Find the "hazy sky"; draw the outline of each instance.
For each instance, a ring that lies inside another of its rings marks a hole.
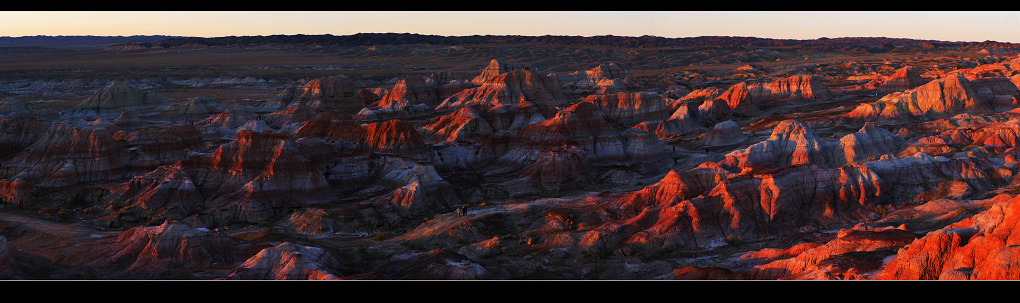
[[[724,35],[793,39],[813,39],[821,37],[881,37],[926,39],[950,41],[992,41],[1020,43],[1020,11],[648,11],[390,11],[332,11],[314,12],[292,11],[73,11],[6,11],[0,13],[0,36],[67,35],[115,36],[120,35],[164,35],[209,37],[286,34],[322,34],[345,35],[360,33],[411,33],[458,36],[471,35],[562,35],[593,36],[597,35],[683,37]]]

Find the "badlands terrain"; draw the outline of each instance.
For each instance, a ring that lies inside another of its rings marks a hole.
[[[780,40],[739,37],[529,37],[507,36],[440,37],[405,34],[361,34],[349,36],[290,36],[199,38],[161,37],[56,37],[0,38],[0,279],[13,280],[450,280],[459,279],[538,280],[993,280],[1020,279],[1020,237],[1011,232],[1020,226],[1020,45],[992,42],[971,43],[878,38]]]

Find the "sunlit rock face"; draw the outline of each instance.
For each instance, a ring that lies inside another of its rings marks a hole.
[[[644,121],[653,120],[663,120],[667,119],[669,114],[664,99],[656,94],[648,93],[617,93],[615,94],[606,94],[590,95],[585,98],[584,102],[589,102],[594,104],[605,114],[607,119],[612,123],[616,123],[627,126],[631,126]]]
[[[531,68],[525,65],[510,63],[500,59],[494,59],[480,72],[481,73],[470,81],[476,85],[482,85],[492,80],[500,75],[517,70],[527,70]]]
[[[493,130],[487,120],[476,111],[469,107],[465,107],[444,115],[431,119],[430,122],[418,128],[427,143],[451,143],[460,140],[466,140],[475,135],[483,135],[492,134]]]
[[[302,105],[291,107],[278,111],[263,115],[261,117],[269,127],[276,129],[280,129],[292,124],[296,126],[299,123],[312,119],[317,114],[311,108],[303,104]]]
[[[991,109],[987,100],[979,98],[970,80],[960,75],[934,80],[910,90],[890,93],[875,102],[862,104],[845,116],[849,118],[856,118],[872,120],[911,117],[926,120],[948,117],[965,112],[983,112]]]
[[[397,82],[392,89],[387,92],[378,103],[378,107],[384,108],[387,107],[398,107],[409,106],[417,104],[423,104],[431,108],[438,106],[441,102],[440,95],[440,85],[430,78],[419,76],[417,77],[406,77]]]
[[[434,108],[440,104],[440,86],[430,78],[421,76],[401,78],[374,106],[364,108],[354,115],[355,119],[361,120],[374,121],[390,119],[425,116],[432,113]]]
[[[825,99],[832,95],[831,91],[823,84],[819,78],[809,75],[802,74],[778,79],[770,82],[754,84],[747,87],[748,92],[752,100],[756,102],[763,102],[781,100],[795,101]]]
[[[997,203],[985,211],[974,216],[926,234],[898,252],[888,265],[882,270],[876,279],[903,280],[1015,280],[1020,278],[1020,273],[1015,266],[1018,252],[1015,247],[1018,240],[1011,231],[1015,230],[1020,214],[1020,200],[1014,198],[1007,201]]]
[[[161,278],[179,278],[176,276],[166,277],[165,274],[178,275],[181,269],[205,269],[211,266],[219,266],[235,264],[243,260],[249,245],[222,233],[200,228],[193,228],[175,221],[168,221],[160,225],[135,227],[122,232],[115,241],[94,247],[92,253],[74,257],[85,264],[121,271],[130,272],[134,275]]]
[[[529,103],[537,108],[544,114],[550,114],[556,111],[556,107],[562,107],[568,105],[568,100],[561,90],[555,79],[528,69],[521,69],[501,68],[495,61],[473,80],[481,86],[463,90],[443,101],[435,110],[450,110],[462,107],[474,105],[485,111],[491,111],[506,107],[511,107],[523,102]],[[497,67],[493,68],[494,63]]]
[[[732,113],[745,116],[754,116],[759,113],[759,109],[752,97],[749,87],[745,82],[741,82],[732,86],[731,86],[725,91],[709,99],[716,99],[723,100],[730,110],[729,112]],[[720,119],[725,118],[724,116],[716,116],[715,119]],[[757,96],[760,98],[766,98],[763,96]],[[704,92],[701,94],[708,93],[712,93],[710,92]]]
[[[358,94],[357,86],[353,79],[343,75],[335,75],[314,79],[299,87],[290,87],[262,105],[261,108],[267,111],[278,111],[289,107],[293,107],[303,104],[316,111],[338,110],[351,115],[358,113],[365,105]]]
[[[634,82],[631,73],[616,63],[605,63],[588,70],[571,72],[564,74],[557,73],[552,75],[561,85],[564,90],[572,92],[576,94],[614,94],[629,91],[637,86]]]
[[[726,155],[726,159],[720,164],[732,171],[748,170],[758,167],[764,168],[771,167],[782,167],[791,165],[812,164],[823,166],[834,166],[842,163],[843,157],[832,152],[838,148],[838,143],[823,140],[818,137],[811,128],[796,120],[784,120],[773,129],[771,136],[767,139],[742,150],[736,150]]]
[[[899,228],[888,227],[882,228],[872,228],[862,224],[858,224],[852,228],[840,230],[834,239],[821,243],[805,242],[786,248],[769,248],[743,253],[737,259],[744,261],[764,261],[765,263],[746,270],[736,271],[714,267],[703,268],[697,267],[684,267],[662,278],[682,280],[703,280],[707,279],[726,280],[734,279],[745,280],[869,280],[883,267],[883,259],[895,254],[898,249],[911,243],[916,237],[915,233]]]
[[[263,249],[221,279],[226,280],[335,280],[340,278],[344,269],[337,258],[327,250],[316,247],[300,245],[290,242],[284,242],[275,246]]]
[[[847,165],[836,168],[823,168],[813,165],[799,165],[760,174],[736,175],[716,166],[707,165],[684,172],[671,172],[657,183],[607,203],[603,209],[623,218],[590,226],[577,245],[612,250],[626,254],[637,254],[663,247],[694,249],[719,245],[728,239],[759,239],[794,231],[795,226],[811,224],[840,224],[870,218],[873,214],[875,205],[879,205],[883,186],[880,178],[866,167],[855,165]]]
[[[918,69],[911,66],[907,66],[897,70],[890,76],[882,82],[880,86],[876,88],[876,90],[883,93],[898,92],[911,89],[924,84],[928,81],[920,76],[920,72]]]
[[[132,110],[136,111],[141,110],[150,110],[165,104],[168,100],[160,94],[140,89],[136,87],[127,85],[122,81],[114,81],[84,100],[75,107],[74,112],[76,115],[87,116],[117,116],[121,111]]]
[[[639,123],[632,127],[654,134],[659,138],[664,140],[668,140],[678,136],[704,131],[705,129],[697,114],[697,109],[685,104],[676,109],[672,115],[667,120],[652,120]]]
[[[502,158],[509,162],[526,163],[525,159],[534,159],[537,154],[554,147],[576,146],[586,153],[589,165],[627,165],[659,160],[654,156],[647,156],[636,154],[628,154],[627,149],[656,154],[655,147],[638,147],[642,144],[657,144],[658,141],[642,139],[641,133],[648,133],[643,131],[632,133],[635,140],[628,140],[629,136],[621,133],[612,128],[605,116],[593,103],[583,102],[571,106],[557,113],[555,117],[529,125],[510,134],[509,143],[510,149]],[[662,154],[661,146],[657,154]]]

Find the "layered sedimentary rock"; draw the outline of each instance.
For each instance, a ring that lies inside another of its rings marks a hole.
[[[927,120],[952,116],[964,112],[978,112],[990,110],[987,100],[980,99],[971,85],[971,81],[960,75],[957,75],[931,81],[913,89],[901,92],[896,92],[886,95],[876,102],[862,104],[844,116],[850,118],[869,119],[910,117]]]
[[[811,75],[802,74],[778,79],[774,81],[749,85],[747,88],[752,100],[756,102],[764,102],[782,100],[795,101],[804,100],[825,99],[832,95],[831,91],[822,83],[820,79]]]
[[[900,203],[922,202],[942,198],[956,199],[967,198],[1007,184],[1013,176],[1013,171],[1000,162],[993,159],[981,158],[972,158],[950,159],[943,157],[933,157],[923,153],[919,153],[909,157],[891,158],[884,158],[863,163],[882,178],[888,191],[883,193],[883,200]]]
[[[515,105],[522,102],[526,102],[532,104],[544,113],[554,112],[556,107],[561,107],[568,104],[568,100],[553,78],[538,73],[529,69],[512,69],[507,71],[501,68],[493,68],[491,63],[475,81],[486,79],[480,86],[463,90],[445,100],[435,109],[439,110],[451,109],[474,105],[478,105],[483,110],[487,111]],[[494,75],[490,74],[497,71],[502,73]]]
[[[740,83],[733,85],[713,99],[719,99],[725,101],[725,103],[729,108],[731,113],[746,116],[753,116],[759,114],[759,107],[754,103],[758,100],[752,100],[752,95],[746,82],[740,82]],[[764,97],[758,96],[762,100],[769,100]],[[717,118],[724,118],[722,117],[714,117]]]
[[[842,147],[842,153],[845,157],[847,163],[862,163],[871,160],[877,159],[884,155],[891,154],[897,154],[903,148],[904,140],[898,136],[869,122],[856,132],[847,135],[841,138],[839,142]]]
[[[615,63],[601,64],[589,70],[573,72],[565,75],[558,74],[554,77],[560,82],[563,89],[572,91],[578,93],[614,94],[628,91],[635,86],[631,73]]]
[[[502,157],[517,163],[522,159],[533,159],[533,156],[525,156],[550,147],[577,146],[586,153],[589,163],[593,165],[625,165],[654,162],[662,158],[650,159],[628,155],[627,149],[635,144],[653,143],[640,140],[628,141],[626,137],[612,128],[605,116],[593,103],[581,102],[567,108],[557,113],[555,117],[536,123],[528,125],[512,134],[509,140],[513,143],[510,150]],[[659,154],[662,155],[660,146]]]
[[[269,111],[276,111],[303,104],[316,111],[338,110],[354,115],[366,106],[357,93],[358,89],[353,79],[343,75],[335,75],[314,79],[299,87],[290,87],[260,107]]]
[[[170,164],[185,159],[188,154],[193,151],[197,151],[205,146],[201,131],[189,123],[170,125],[161,133],[157,137],[147,139],[140,143],[137,150],[140,154],[132,159],[132,166],[143,167],[152,167]]]
[[[491,81],[500,75],[517,70],[527,70],[531,68],[521,64],[512,64],[499,59],[494,59],[480,72],[481,73],[470,81],[476,85],[483,85],[487,82]]]
[[[263,249],[221,279],[226,280],[330,280],[339,279],[344,269],[337,258],[327,250],[316,247],[300,245],[290,242],[284,242],[275,246]]]
[[[782,167],[790,165],[812,164],[827,167],[833,167],[848,163],[862,163],[880,158],[884,155],[894,155],[901,152],[904,144],[902,139],[886,130],[869,123],[856,132],[848,134],[837,141],[819,138],[810,127],[796,120],[784,120],[775,127],[770,137],[745,149],[730,152],[720,164],[733,171],[742,171]]]
[[[894,73],[882,82],[880,86],[875,89],[881,92],[885,93],[894,92],[898,92],[911,89],[924,84],[928,81],[921,77],[919,70],[911,66],[907,66],[899,69]]]
[[[303,104],[295,107],[291,107],[275,112],[261,116],[263,121],[264,119],[267,125],[273,128],[280,129],[292,124],[299,123],[312,119],[317,114],[309,107]]]
[[[697,109],[684,105],[678,108],[667,120],[654,120],[642,122],[632,127],[652,133],[661,139],[666,140],[670,140],[679,136],[703,131],[706,129],[702,124],[701,120],[697,118]]]
[[[406,77],[397,82],[378,102],[378,107],[384,108],[387,107],[401,107],[422,104],[426,105],[430,108],[434,108],[442,102],[440,98],[440,88],[438,84],[430,78],[418,76],[420,77]]]
[[[656,94],[648,93],[618,93],[614,94],[604,94],[590,95],[584,99],[584,102],[589,102],[596,105],[606,116],[611,123],[618,123],[626,126],[630,126],[644,121],[653,120],[663,120],[667,119],[669,114],[664,99]]]
[[[791,165],[812,164],[824,166],[832,166],[841,164],[844,159],[832,151],[838,148],[836,143],[823,140],[818,137],[811,128],[796,120],[786,120],[781,122],[774,128],[770,137],[764,141],[753,145],[743,150],[736,150],[726,155],[726,159],[722,162],[722,166],[733,171],[747,170],[757,168],[782,167]]]
[[[201,120],[193,124],[202,131],[204,137],[210,139],[231,139],[235,137],[237,129],[247,124],[252,121],[259,119],[260,115],[250,111],[242,109],[229,109]]]
[[[1015,280],[1020,278],[1020,273],[1015,266],[1018,254],[1016,247],[1017,240],[1014,233],[1020,214],[1020,200],[1015,198],[995,204],[986,211],[945,227],[928,233],[898,252],[895,256],[876,278],[895,280]]]
[[[28,118],[34,118],[40,109],[31,103],[9,97],[0,100],[0,115],[7,119]]]
[[[19,153],[25,148],[34,143],[49,130],[51,124],[45,120],[37,119],[27,119],[9,120],[5,119],[0,122],[0,158],[7,159]]]
[[[86,263],[95,266],[109,267],[131,272],[136,275],[144,274],[148,276],[160,278],[177,278],[180,269],[205,269],[210,266],[235,264],[243,260],[248,245],[223,233],[197,228],[193,228],[178,222],[168,221],[158,226],[142,226],[129,229],[120,234],[114,242],[98,246],[87,256],[79,256],[79,258],[93,258]],[[166,273],[174,276],[167,277]]]
[[[721,146],[739,143],[744,141],[747,138],[741,130],[739,125],[735,122],[731,120],[725,121],[717,124],[711,129],[704,134],[703,141],[706,146]]]
[[[113,139],[112,135],[103,127],[77,126],[67,122],[52,125],[49,130],[34,143],[26,148],[6,165],[19,172],[16,177],[44,186],[64,186],[80,182],[115,179],[124,175],[128,160],[127,152],[121,144]]]
[[[418,128],[422,134],[427,143],[448,143],[469,138],[473,135],[483,135],[493,133],[493,129],[485,119],[478,113],[470,107],[465,107],[444,115],[434,118],[428,123]]]
[[[75,107],[74,112],[79,115],[87,115],[104,116],[117,115],[122,111],[131,110],[142,110],[151,109],[165,104],[168,100],[160,94],[143,90],[136,87],[127,85],[122,81],[114,81],[84,100]]]
[[[671,172],[658,183],[614,201],[624,218],[590,228],[580,239],[578,245],[603,249],[613,249],[625,254],[647,252],[660,247],[694,249],[714,247],[732,239],[753,239],[791,232],[793,227],[809,224],[839,224],[871,217],[882,193],[882,180],[865,166],[849,165],[829,169],[811,165],[801,165],[775,170],[769,174],[735,175],[717,166],[704,165],[687,172]]]
[[[174,103],[166,105],[162,111],[168,118],[174,120],[183,118],[188,119],[202,119],[222,111],[223,107],[215,98],[204,96],[200,96],[189,99],[184,103]]]
[[[220,146],[206,156],[196,155],[173,164],[162,166],[148,173],[136,176],[110,199],[114,211],[107,215],[108,220],[126,221],[131,220],[158,221],[165,218],[187,218],[189,224],[204,226],[211,224],[229,224],[233,222],[249,222],[254,223],[279,217],[292,207],[325,203],[336,198],[335,194],[321,171],[315,168],[310,160],[305,158],[295,142],[287,135],[269,132],[240,131],[235,140]]]
[[[741,254],[738,259],[744,261],[766,262],[746,270],[734,271],[722,268],[683,267],[662,278],[682,280],[730,280],[734,279],[743,280],[869,280],[883,267],[883,259],[895,254],[898,249],[912,242],[917,237],[912,232],[899,228],[873,228],[859,224],[850,229],[840,230],[834,239],[821,243],[806,242],[794,245],[788,248],[768,248]]]

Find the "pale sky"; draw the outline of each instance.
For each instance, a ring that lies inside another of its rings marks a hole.
[[[0,12],[0,36],[69,35],[117,36],[138,35],[162,35],[207,37],[291,34],[321,34],[348,35],[358,33],[409,33],[456,36],[477,35],[505,35],[636,36],[647,35],[671,38],[705,36],[737,36],[788,39],[813,39],[821,37],[879,37],[925,39],[949,41],[992,41],[1020,43],[1020,11],[647,11],[313,11],[17,11]]]

